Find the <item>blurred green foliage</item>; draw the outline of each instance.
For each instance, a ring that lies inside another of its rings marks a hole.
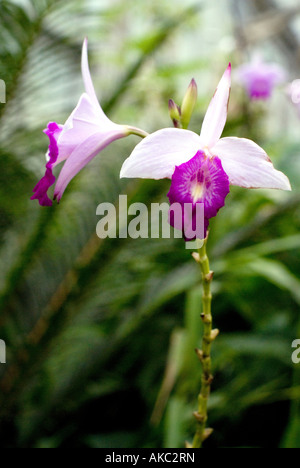
[[[182,447],[196,429],[192,417],[200,384],[200,366],[193,349],[200,344],[201,328],[200,319],[201,297],[200,274],[180,240],[99,240],[96,236],[96,208],[100,202],[116,202],[120,194],[128,194],[129,202],[166,201],[168,182],[119,180],[119,169],[138,139],[115,143],[78,176],[68,188],[60,206],[45,210],[29,200],[32,189],[42,173],[47,140],[41,131],[51,119],[64,123],[82,91],[80,60],[82,39],[89,35],[91,68],[101,103],[113,121],[137,125],[150,132],[171,125],[168,119],[168,99],[180,100],[193,75],[198,82],[200,97],[191,128],[196,131],[219,78],[230,59],[236,66],[248,58],[254,44],[240,44],[236,26],[241,25],[235,2],[146,1],[46,0],[0,1],[0,77],[7,83],[7,105],[0,104],[0,261],[0,338],[7,342],[7,364],[0,367],[0,438],[2,447]],[[291,364],[292,342],[300,336],[299,308],[300,304],[300,185],[299,122],[294,110],[281,89],[267,105],[248,103],[239,87],[234,85],[226,134],[254,139],[268,150],[276,166],[291,178],[293,193],[233,189],[224,209],[212,224],[209,248],[215,274],[213,307],[216,325],[222,332],[214,347],[215,382],[210,407],[210,425],[216,429],[207,447],[300,447],[300,367]],[[269,33],[256,46],[268,57],[282,62],[295,78],[297,71],[286,41],[287,33],[300,40],[294,22],[275,32]],[[248,18],[266,19],[266,8],[279,15],[272,2],[247,2],[242,11],[246,31]]]

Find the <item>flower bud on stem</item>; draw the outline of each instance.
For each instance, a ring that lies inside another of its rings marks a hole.
[[[169,99],[169,111],[171,119],[173,122],[175,128],[182,128],[181,121],[181,110],[179,106],[171,99],[170,101]]]
[[[190,84],[183,101],[181,108],[181,121],[182,127],[183,129],[187,129],[189,125],[190,121],[196,105],[198,96],[198,90],[197,85],[194,79],[193,79]]]

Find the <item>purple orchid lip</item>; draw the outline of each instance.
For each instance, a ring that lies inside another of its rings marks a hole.
[[[186,205],[192,205],[193,209],[192,220],[185,216],[184,223],[188,233],[188,226],[194,230],[196,229],[197,217],[197,204],[204,204],[204,214],[202,222],[205,220],[205,237],[208,229],[209,220],[217,215],[218,211],[225,205],[225,200],[230,191],[230,186],[229,179],[222,166],[221,160],[217,156],[211,157],[207,156],[203,151],[198,151],[196,155],[188,162],[176,167],[172,179],[171,187],[168,195],[170,204],[179,203],[183,208]],[[171,218],[172,227],[176,227],[174,222]]]
[[[170,205],[169,214],[169,218],[168,220],[170,225],[177,230],[182,231],[185,241],[189,242],[198,239],[202,240],[206,238],[209,226],[209,220],[205,218],[204,211],[204,206],[201,202],[194,205],[186,203],[182,206],[178,203]]]
[[[56,179],[52,172],[54,166],[57,161],[59,154],[59,150],[57,141],[58,137],[62,131],[62,126],[60,126],[54,122],[48,124],[48,128],[43,132],[48,136],[50,141],[49,146],[49,150],[48,154],[49,160],[46,165],[46,171],[44,176],[38,183],[33,190],[34,194],[31,198],[31,200],[37,199],[41,206],[52,206],[53,202],[49,197],[47,193],[50,187],[55,183]]]

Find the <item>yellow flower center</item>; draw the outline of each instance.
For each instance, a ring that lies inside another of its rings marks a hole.
[[[196,203],[203,197],[204,191],[204,185],[199,183],[200,182],[197,182],[192,186],[191,191],[191,195],[193,199],[193,202]]]

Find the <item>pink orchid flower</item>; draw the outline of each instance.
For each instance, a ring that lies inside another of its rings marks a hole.
[[[236,70],[236,78],[239,83],[244,86],[251,100],[268,100],[272,95],[274,88],[285,81],[287,77],[285,70],[277,64],[269,63],[265,63],[258,55],[251,63],[243,65]]]
[[[240,138],[221,138],[226,122],[231,85],[231,63],[224,74],[209,107],[204,120],[200,136],[192,131],[174,128],[168,128],[155,132],[143,140],[134,150],[129,158],[125,161],[121,171],[121,177],[132,178],[160,179],[167,178],[172,180],[171,187],[168,195],[170,203],[191,204],[195,207],[198,202],[204,204],[205,216],[205,228],[208,229],[209,219],[215,216],[224,205],[230,189],[230,184],[246,188],[258,188],[292,190],[288,179],[283,173],[276,170],[265,151],[251,140]]]
[[[47,160],[45,176],[42,178],[33,190],[34,194],[31,199],[38,199],[41,206],[52,206],[52,202],[48,195],[49,188],[54,184],[56,179],[53,174],[53,169],[59,164],[66,161],[61,171],[55,187],[54,198],[59,202],[69,182],[99,153],[114,141],[135,133],[145,136],[147,134],[141,130],[128,126],[115,124],[105,115],[98,101],[95,91],[90,73],[88,61],[88,41],[85,39],[82,52],[82,74],[85,87],[85,92],[80,98],[77,106],[63,126],[54,122],[49,123],[48,127],[44,132],[49,138],[50,142],[47,156]]]

